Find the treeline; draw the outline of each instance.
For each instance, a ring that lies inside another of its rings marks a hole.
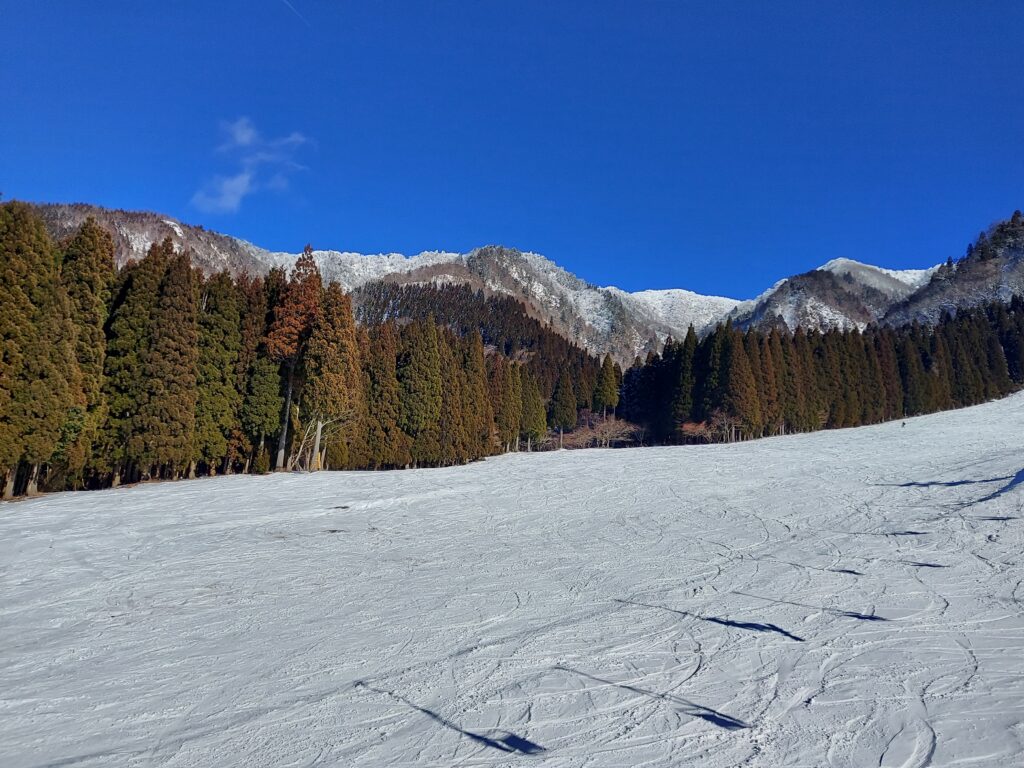
[[[115,271],[112,236],[91,218],[66,243],[54,244],[33,208],[16,202],[0,205],[0,341],[0,484],[5,498],[46,489],[98,488],[143,480],[277,469],[384,468],[454,465],[543,440],[550,429],[572,429],[591,406],[613,407],[618,395],[615,365],[601,363],[538,325],[527,332],[488,328],[489,348],[475,329],[416,313],[357,325],[349,297],[336,284],[324,285],[309,247],[290,273],[274,269],[264,278],[233,278],[226,272],[206,277],[167,241],[153,246],[145,258]]]
[[[1018,296],[1009,304],[998,303],[945,316],[935,328],[915,324],[902,328],[870,327],[865,331],[741,331],[727,324],[699,340],[691,329],[682,341],[669,340],[661,354],[652,354],[626,371],[622,391],[622,415],[644,426],[651,443],[728,441],[829,428],[851,427],[980,403],[1012,392],[1024,384],[1024,301]]]

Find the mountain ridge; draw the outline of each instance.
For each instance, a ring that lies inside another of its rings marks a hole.
[[[985,266],[970,254],[955,265],[939,265],[921,269],[895,270],[837,257],[808,272],[783,278],[760,295],[747,300],[705,295],[681,288],[626,291],[614,286],[600,287],[572,273],[541,254],[491,244],[467,252],[427,251],[408,256],[396,253],[367,254],[327,249],[313,251],[325,279],[336,282],[349,292],[373,281],[428,284],[462,283],[483,291],[514,296],[537,318],[550,323],[556,331],[598,355],[608,353],[624,364],[651,351],[658,351],[668,337],[682,337],[690,325],[700,334],[727,320],[741,328],[778,326],[821,330],[863,328],[872,323],[936,322],[943,312],[1024,292],[1024,229],[1018,214],[1005,225],[1022,234],[1000,235],[982,248],[989,257]],[[169,236],[178,250],[190,250],[195,265],[207,272],[227,270],[235,274],[264,274],[274,267],[290,268],[299,254],[265,249],[243,239],[211,231],[158,213],[109,209],[87,204],[35,204],[56,240],[68,237],[91,215],[114,234],[117,264],[142,258],[151,245]]]

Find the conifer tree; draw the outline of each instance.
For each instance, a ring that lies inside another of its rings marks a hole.
[[[615,372],[615,365],[610,354],[606,354],[603,361],[594,390],[593,401],[594,410],[602,413],[606,419],[609,408],[613,410],[618,406],[619,399],[618,378]]]
[[[564,371],[556,383],[550,406],[548,417],[550,426],[559,431],[559,447],[562,447],[563,430],[573,430],[577,422],[577,404],[572,381]]]
[[[367,430],[368,465],[375,469],[401,467],[411,462],[410,449],[412,440],[399,426],[401,414],[400,390],[396,365],[398,354],[398,334],[393,323],[385,323],[376,328],[370,337],[370,343],[364,355],[368,417]]]
[[[143,360],[144,388],[133,423],[132,435],[127,446],[129,457],[149,477],[177,478],[187,470],[191,476],[193,469],[198,355],[198,337],[196,325],[196,290],[195,277],[188,254],[175,254],[169,258],[152,319],[151,342]],[[173,253],[173,245],[169,239],[164,242],[164,251]]]
[[[467,437],[472,455],[476,457],[485,456],[490,452],[491,436],[494,424],[493,409],[489,398],[487,372],[483,343],[480,333],[474,329],[464,341],[462,345],[462,358],[461,365],[465,373],[464,402],[463,407]]]
[[[308,421],[315,429],[308,468],[315,471],[324,466],[321,445],[324,436],[324,428],[330,426],[332,448],[338,453],[338,463],[346,461],[353,427],[364,415],[364,405],[361,366],[350,297],[341,290],[337,283],[331,283],[325,292],[321,310],[314,321],[305,358],[306,380],[302,404]]]
[[[749,437],[757,433],[760,423],[760,410],[756,382],[743,344],[742,335],[733,330],[728,336],[723,354],[724,366],[723,389],[723,407],[725,412],[738,421],[742,434]]]
[[[440,459],[442,465],[462,464],[469,460],[470,453],[464,409],[466,384],[460,358],[456,356],[455,346],[458,341],[447,332],[438,333],[438,348],[441,378],[441,395],[442,403],[439,427]]]
[[[200,289],[200,300],[198,316],[198,372],[195,417],[195,459],[206,464],[212,474],[219,470],[229,472],[230,464],[229,446],[234,434],[239,431],[239,414],[242,404],[243,390],[239,388],[237,365],[242,348],[240,303],[238,292],[229,274],[222,272],[210,278]]]
[[[80,379],[80,384],[62,436],[62,445],[59,449],[67,482],[72,487],[81,487],[85,467],[92,455],[97,434],[105,418],[105,406],[102,389],[106,340],[104,331],[114,273],[114,249],[112,236],[90,216],[66,246],[61,269],[61,279],[70,301],[71,319],[75,327],[75,353]],[[76,430],[73,424],[80,419],[81,428]]]
[[[75,329],[70,320],[71,305],[59,277],[58,254],[40,219],[28,205],[15,202],[0,206],[0,257],[2,261],[0,339],[3,343],[0,366],[0,438],[4,444],[0,451],[5,471],[4,494],[8,499],[14,493],[17,465],[22,461],[27,464],[26,493],[34,494],[40,481],[41,470],[57,448],[62,426],[73,403],[79,377],[75,353]]]
[[[521,434],[527,444],[527,451],[532,450],[533,445],[538,442],[546,435],[547,427],[545,408],[536,379],[530,371],[523,369],[522,374],[521,392],[522,398],[522,415]]]
[[[406,327],[402,336],[402,343],[397,365],[397,372],[400,388],[400,428],[413,439],[410,452],[414,462],[418,464],[434,465],[440,460],[440,439],[439,434],[442,400],[440,362],[437,338],[437,328],[430,317],[426,322],[413,322]]]
[[[137,434],[136,415],[146,393],[146,379],[145,362],[152,343],[153,317],[169,259],[174,254],[169,240],[151,247],[145,258],[137,264],[130,264],[121,270],[115,282],[112,311],[107,323],[107,346],[104,364],[104,392],[107,409],[107,419],[101,432],[103,467],[111,472],[111,485],[117,486],[123,477],[129,481],[136,479],[139,470],[128,450],[129,443]]]
[[[275,468],[283,469],[295,385],[296,367],[303,357],[309,337],[321,307],[322,281],[311,246],[307,244],[302,255],[297,260],[290,279],[281,289],[279,300],[273,306],[274,318],[267,337],[267,350],[272,358],[282,364],[285,370],[285,405],[282,417]]]

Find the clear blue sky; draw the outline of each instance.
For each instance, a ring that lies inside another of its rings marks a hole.
[[[961,252],[979,230],[1024,204],[1024,2],[570,2],[246,0],[242,2],[0,2],[0,189],[7,200],[76,201],[162,212],[275,249],[298,250],[303,244],[361,251],[465,250],[493,242],[541,252],[592,282],[631,289],[676,287],[747,298],[783,276],[844,256],[896,268],[925,266]]]

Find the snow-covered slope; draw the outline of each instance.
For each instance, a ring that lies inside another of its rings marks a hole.
[[[1024,764],[1024,521],[1023,394],[976,408],[865,428],[716,446],[508,455],[462,468],[397,472],[233,477],[54,496],[2,506],[0,517],[0,766],[40,766],[481,766],[892,766]]]
[[[845,330],[856,328],[862,329],[870,323],[880,321],[894,306],[904,301],[929,282],[938,267],[919,270],[889,270],[842,258],[832,260],[815,270],[781,280],[770,289],[753,300],[740,303],[730,314],[733,322],[742,327],[769,327],[783,322],[790,331],[799,328],[823,330],[833,328]]]

